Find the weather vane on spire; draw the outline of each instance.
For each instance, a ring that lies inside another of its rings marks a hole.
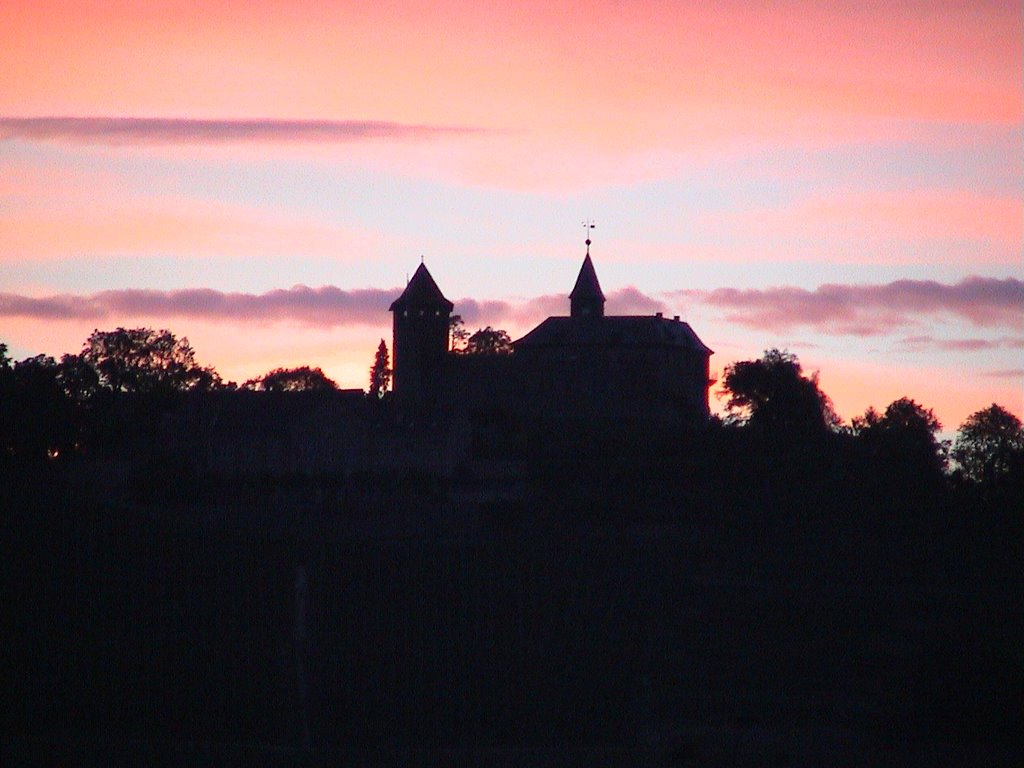
[[[587,247],[586,253],[589,257],[589,248],[591,244],[590,234],[590,230],[594,229],[597,225],[589,218],[581,223],[585,230],[587,237],[585,243]]]

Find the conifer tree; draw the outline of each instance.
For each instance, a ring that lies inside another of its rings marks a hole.
[[[392,373],[389,361],[389,352],[385,342],[382,338],[376,352],[373,364],[370,370],[370,383],[368,395],[371,399],[379,399],[384,397],[389,385]]]

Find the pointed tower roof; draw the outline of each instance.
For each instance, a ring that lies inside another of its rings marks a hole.
[[[410,306],[444,308],[450,313],[454,307],[453,303],[446,299],[423,263],[421,262],[401,295],[391,304],[390,309],[392,311]]]
[[[577,301],[598,300],[603,303],[606,299],[601,288],[589,253],[587,253],[572,291],[569,297],[571,301]]]
[[[590,256],[588,251],[570,296],[570,316],[574,318],[603,318],[605,297],[602,291]]]

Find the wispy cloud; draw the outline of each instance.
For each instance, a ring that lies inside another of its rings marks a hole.
[[[923,334],[922,336],[910,336],[902,339],[902,344],[907,348],[914,351],[931,350],[962,352],[969,352],[995,350],[1024,350],[1024,338],[1020,337],[980,338],[965,338],[941,339]]]
[[[209,119],[189,119],[150,117],[75,117],[47,116],[43,117],[0,117],[0,141],[15,139],[113,145],[276,142],[339,143],[381,139],[410,140],[437,138],[449,135],[479,133],[480,129],[473,128],[407,124],[384,121],[343,120]]]
[[[633,315],[640,314],[653,314],[657,312],[667,312],[667,307],[663,302],[647,295],[634,287],[627,287],[608,294],[606,308],[609,314]]]
[[[458,314],[467,325],[494,324],[497,318],[507,318],[510,313],[510,305],[505,301],[485,300],[481,301],[469,298],[455,300],[454,314]]]
[[[87,319],[98,320],[112,319],[118,322],[127,317],[187,317],[211,320],[290,321],[321,327],[358,324],[379,324],[386,315],[389,306],[401,289],[363,289],[346,291],[330,286],[315,288],[300,285],[289,289],[279,289],[260,294],[223,292],[210,289],[189,289],[166,291],[139,289],[112,290],[84,296],[67,294],[36,298],[12,294],[0,294],[0,316],[33,318],[43,320]]]
[[[389,305],[401,292],[401,288],[343,290],[332,285],[316,288],[298,285],[288,289],[277,289],[260,294],[227,292],[204,288],[163,291],[143,289],[108,290],[88,295],[64,294],[36,297],[0,292],[0,317],[21,317],[42,320],[109,320],[120,323],[124,318],[165,318],[184,317],[218,321],[294,322],[324,328],[348,325],[377,325],[387,322]],[[563,295],[550,295],[516,302],[463,298],[456,301],[455,310],[469,326],[513,322],[523,324],[533,323],[553,314],[566,314],[569,300]],[[609,293],[608,305],[616,313],[651,313],[664,310],[664,305],[633,287]]]
[[[863,336],[879,335],[913,324],[925,317],[945,315],[965,320],[976,326],[1024,328],[1024,281],[1014,278],[968,277],[956,283],[948,284],[927,280],[900,280],[882,284],[849,285],[827,284],[812,290],[794,287],[779,287],[746,290],[723,288],[707,291],[688,290],[668,293],[668,296],[685,297],[725,311],[728,320],[745,326],[778,330],[807,326],[829,333]]]
[[[795,288],[690,290],[665,292],[660,298],[629,287],[609,293],[607,305],[610,314],[650,314],[669,311],[664,299],[687,299],[726,310],[726,320],[747,326],[779,330],[805,325],[825,333],[866,336],[889,333],[935,315],[952,315],[976,326],[1024,329],[1024,280],[971,277],[954,284],[906,280],[880,285],[825,285],[813,290]],[[143,289],[110,290],[87,295],[65,294],[37,297],[0,292],[0,317],[21,317],[45,320],[92,319],[119,322],[124,318],[160,318],[187,317],[218,321],[295,322],[318,328],[386,323],[389,304],[402,292],[400,288],[344,290],[335,286],[311,287],[301,285],[259,293],[226,292],[203,288],[164,291]],[[457,298],[455,310],[468,326],[507,323],[522,327],[568,311],[568,298],[560,293],[513,301]],[[937,349],[947,351],[1024,350],[1024,337],[1009,334],[996,338],[941,338],[929,335],[904,336],[901,343],[910,350]]]
[[[548,294],[521,301],[517,303],[503,302],[492,302],[492,314],[512,321],[521,326],[527,326],[540,321],[549,316],[566,315],[569,310],[568,296],[564,294]],[[660,300],[644,293],[634,287],[631,286],[609,292],[606,298],[606,309],[609,314],[650,314],[667,311],[666,305]]]
[[[1012,369],[996,370],[984,372],[982,375],[988,378],[990,378],[1024,379],[1024,368],[1014,368]]]

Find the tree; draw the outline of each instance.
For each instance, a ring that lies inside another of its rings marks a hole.
[[[243,389],[271,392],[330,391],[338,388],[336,383],[324,374],[320,368],[311,368],[307,366],[293,368],[278,368],[271,371],[259,378],[247,380],[242,386]]]
[[[12,362],[8,355],[8,346],[4,343],[0,342],[0,395],[7,391],[12,381],[13,371],[11,364]]]
[[[370,380],[368,396],[372,399],[378,399],[383,398],[388,389],[392,373],[389,361],[389,353],[385,341],[381,339],[375,355],[374,361],[370,370]]]
[[[178,339],[168,330],[155,331],[149,328],[117,329],[113,331],[94,331],[87,340],[80,358],[95,370],[101,387],[117,392],[136,392],[206,390],[215,389],[221,382],[214,369],[200,366],[195,361],[195,354],[186,338]]]
[[[464,321],[460,315],[456,314],[451,316],[449,321],[450,337],[450,347],[452,352],[459,354],[464,352],[470,335],[465,328]]]
[[[506,331],[488,326],[478,330],[469,337],[465,349],[465,354],[486,355],[502,355],[511,354],[513,349],[510,337]]]
[[[736,362],[726,367],[723,377],[723,391],[730,394],[726,406],[733,419],[751,427],[771,431],[794,432],[823,432],[838,425],[838,420],[829,397],[819,389],[817,373],[805,377],[801,366],[795,354],[770,348],[759,360]]]
[[[856,416],[851,419],[851,424],[849,432],[856,437],[861,437],[876,427],[882,418],[882,414],[877,411],[873,406],[869,406],[862,416]]]
[[[14,363],[13,367],[2,370],[4,374],[0,379],[0,455],[39,460],[67,455],[73,447],[76,428],[75,414],[71,403],[62,390],[57,380],[57,363],[51,356],[39,355]]]
[[[56,368],[56,378],[63,391],[72,401],[79,402],[87,401],[99,391],[100,387],[99,377],[95,369],[87,363],[81,355],[64,354]]]
[[[971,414],[959,428],[951,455],[966,477],[977,483],[997,481],[1011,474],[1014,468],[1024,467],[1024,428],[1020,419],[994,402],[990,407]]]
[[[1,398],[11,385],[12,375],[11,361],[7,354],[8,348],[6,344],[0,342],[0,396]]]
[[[901,469],[911,476],[929,475],[933,479],[943,472],[946,462],[945,449],[936,436],[942,427],[933,411],[918,404],[912,399],[904,397],[892,402],[881,415],[873,408],[869,408],[862,417],[852,419],[852,432],[886,468],[888,472]]]

